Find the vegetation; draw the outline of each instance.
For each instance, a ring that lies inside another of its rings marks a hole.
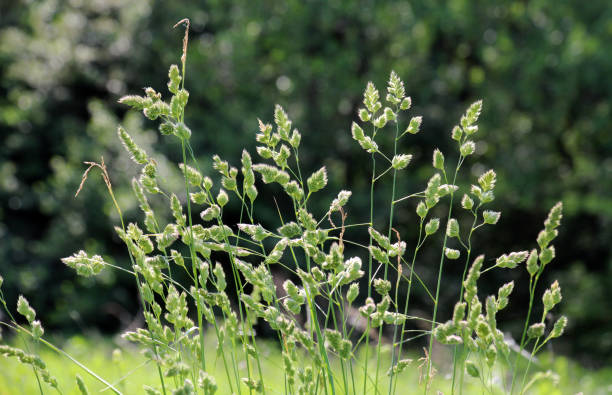
[[[353,191],[351,216],[369,210],[369,161],[353,161],[360,149],[346,132],[348,119],[359,109],[364,82],[371,80],[382,88],[391,69],[401,75],[414,101],[414,112],[424,116],[423,133],[400,142],[400,151],[413,154],[410,172],[404,172],[399,194],[405,185],[423,185],[428,181],[432,146],[449,153],[455,141],[443,138],[471,101],[486,98],[475,155],[458,176],[463,184],[493,167],[498,174],[496,210],[504,211],[493,238],[482,232],[476,242],[490,247],[489,257],[528,246],[555,201],[564,201],[564,230],[556,243],[572,247],[559,249],[556,264],[547,269],[540,282],[559,280],[567,300],[559,308],[569,317],[568,336],[557,340],[555,350],[595,367],[612,362],[611,285],[612,194],[606,180],[611,178],[610,105],[612,46],[608,0],[551,2],[546,0],[497,2],[452,0],[442,3],[419,0],[407,2],[255,2],[247,1],[194,3],[133,0],[127,8],[123,1],[19,0],[0,3],[0,251],[7,298],[15,301],[22,292],[37,309],[48,330],[73,333],[82,327],[97,328],[108,335],[125,328],[140,309],[131,276],[105,270],[95,281],[62,269],[61,258],[83,248],[118,266],[129,267],[129,261],[112,227],[119,221],[102,183],[90,183],[77,200],[73,197],[82,175],[82,162],[104,157],[127,222],[137,221],[138,203],[131,198],[130,181],[137,171],[110,131],[120,122],[150,155],[159,159],[158,165],[167,182],[179,181],[178,172],[156,152],[181,162],[173,139],[160,139],[152,123],[116,104],[117,98],[146,86],[163,86],[165,75],[158,70],[175,61],[181,32],[170,26],[185,15],[192,17],[189,69],[193,69],[189,109],[184,117],[195,132],[191,140],[203,168],[209,168],[213,151],[229,158],[239,158],[243,145],[253,154],[255,122],[279,102],[308,136],[299,159],[308,170],[324,164],[329,170],[328,188],[321,192],[320,206],[349,184]],[[461,265],[446,265],[447,277],[455,279],[440,290],[441,314],[449,317],[460,289]],[[529,304],[528,272],[491,272],[494,283],[515,280],[516,307]],[[408,206],[399,206],[397,228],[406,239],[418,237],[408,220]],[[520,337],[522,312],[509,305],[504,315],[514,336]],[[429,295],[417,287],[410,300],[420,311],[429,311]],[[433,288],[437,280],[437,264],[423,267],[421,279]],[[276,209],[259,211],[264,226],[275,227]],[[391,182],[378,185],[376,207],[390,195]],[[375,221],[377,229],[388,223],[387,212],[379,209]],[[230,204],[224,211],[233,218],[239,218],[239,207]],[[436,260],[434,250],[422,249],[428,260]],[[261,200],[268,199],[267,190],[260,190]]]
[[[506,253],[493,260],[475,252],[486,252],[486,247],[472,247],[473,234],[484,232],[499,221],[501,212],[488,209],[495,198],[497,176],[494,170],[483,171],[470,186],[459,183],[460,168],[476,154],[477,123],[483,106],[481,100],[471,104],[448,135],[456,147],[445,156],[437,147],[433,152],[433,171],[423,189],[409,185],[410,193],[401,195],[398,187],[414,156],[399,151],[401,139],[420,133],[421,115],[403,119],[413,104],[396,72],[389,75],[384,101],[372,81],[366,85],[359,120],[351,125],[351,135],[371,161],[369,216],[354,221],[347,214],[353,192],[342,189],[323,211],[320,191],[328,186],[327,167],[308,172],[300,161],[301,136],[281,106],[275,106],[274,126],[260,120],[256,151],[263,163],[255,163],[247,150],[241,151],[241,170],[214,154],[212,161],[218,181],[201,172],[184,114],[189,96],[185,86],[189,20],[180,21],[186,25],[180,66],[170,66],[168,88],[172,98],[166,102],[154,88],[145,88],[145,96],[124,96],[120,102],[142,112],[151,120],[158,120],[160,134],[178,140],[182,191],[171,191],[158,168],[159,159],[149,156],[121,125],[117,134],[133,162],[141,166],[141,175],[132,180],[132,188],[143,215],[142,227],[135,222],[126,223],[104,160],[89,162],[76,195],[82,191],[92,171],[100,171],[120,224],[114,230],[127,247],[131,266],[125,269],[82,250],[62,260],[80,276],[91,277],[111,268],[129,273],[135,280],[146,326],[123,334],[124,339],[141,345],[148,363],[156,366],[158,383],[148,382],[144,389],[148,394],[233,392],[270,392],[277,381],[266,382],[259,330],[271,331],[281,352],[283,378],[282,390],[287,393],[397,393],[399,380],[405,372],[417,372],[424,394],[433,390],[435,373],[442,368],[434,356],[434,343],[446,344],[453,351],[445,390],[462,392],[474,377],[482,391],[523,394],[540,379],[553,377],[553,372],[530,374],[535,355],[547,342],[562,335],[568,320],[563,315],[550,322],[551,311],[561,300],[561,288],[556,280],[543,293],[538,285],[545,268],[556,256],[551,242],[557,237],[562,214],[561,202],[553,206],[536,240],[538,249]],[[478,279],[490,271],[514,269],[524,264],[529,277],[529,303],[519,344],[500,331],[497,314],[507,307],[515,282],[507,282],[483,301]],[[28,323],[16,320],[2,293],[0,299],[11,321],[2,323],[38,346],[43,345],[65,355],[92,377],[116,393],[122,393],[116,386],[44,338],[44,329],[26,298],[19,296],[17,311]],[[59,384],[27,341],[24,349],[3,345],[0,352],[32,368],[41,393],[47,385],[59,390]],[[449,321],[442,321],[439,306],[445,264],[460,259],[463,263],[457,302]],[[421,250],[433,247],[438,253],[436,286],[429,288],[418,273],[427,260],[422,258]],[[395,229],[399,206],[411,206],[412,220],[418,227],[418,237],[411,240]],[[409,315],[412,290],[419,287],[429,296],[433,316]],[[211,333],[226,387],[220,388],[211,366],[206,333]],[[418,360],[405,358],[405,347],[423,336],[427,344]],[[262,226],[258,216],[262,206],[278,214],[277,227]],[[375,192],[383,181],[392,183],[384,205],[376,204]],[[277,198],[261,202],[259,190],[272,187]],[[374,223],[379,209],[388,212],[388,223],[380,227]],[[237,220],[228,217],[224,210],[233,203],[241,214]],[[541,316],[533,319],[535,303],[541,298]],[[174,218],[163,223],[163,206]],[[85,382],[77,377],[80,392],[87,393]],[[383,339],[390,339],[387,352],[383,352]],[[261,178],[266,187],[255,182],[257,173]],[[368,244],[358,242],[364,233]]]
[[[157,373],[143,355],[138,354],[135,349],[118,340],[119,345],[94,335],[86,337],[76,336],[62,342],[62,349],[109,380],[122,392],[128,394],[142,392],[142,386],[158,380]],[[607,393],[609,386],[610,369],[592,372],[585,369],[563,357],[555,357],[553,362],[546,354],[539,358],[539,369],[546,371],[550,369],[558,374],[553,380],[540,380],[533,385],[531,393],[558,395],[569,393],[574,394],[581,392],[598,395]],[[85,373],[76,365],[67,363],[66,358],[52,351],[42,348],[40,352],[41,358],[47,363],[48,369],[54,373],[65,395],[81,395],[74,376],[79,375],[92,394],[106,387]],[[30,369],[15,360],[8,359],[3,362],[3,368],[0,372],[0,394],[7,395],[17,392],[30,394],[38,392],[38,386],[32,378]],[[265,341],[261,342],[263,372],[270,373],[267,383],[273,391],[283,393],[283,377],[274,373],[282,364],[281,355],[277,347]],[[399,378],[399,388],[418,388],[418,371],[407,370]],[[210,359],[215,367],[218,388],[227,387],[221,363],[215,364],[219,356],[211,354]],[[449,381],[439,375],[434,378],[434,387],[441,388],[443,393],[448,393]],[[466,391],[475,390],[480,384],[477,378],[466,377]],[[390,356],[387,348],[383,348],[383,355]],[[215,343],[210,338],[206,342]]]

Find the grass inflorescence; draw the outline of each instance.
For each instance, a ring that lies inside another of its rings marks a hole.
[[[475,153],[482,100],[469,106],[449,135],[456,147],[449,153],[434,148],[430,180],[405,196],[397,195],[403,172],[409,171],[412,154],[400,151],[400,141],[421,132],[422,117],[410,114],[412,103],[398,74],[390,73],[384,100],[373,82],[367,82],[357,120],[349,130],[371,165],[368,217],[352,222],[346,210],[353,192],[341,189],[325,211],[315,211],[312,202],[328,184],[327,168],[305,169],[300,161],[301,135],[281,106],[275,106],[272,123],[258,122],[256,158],[246,149],[235,163],[214,155],[212,171],[200,169],[184,114],[190,96],[184,85],[188,34],[186,30],[180,67],[172,64],[168,74],[169,100],[153,88],[145,88],[145,96],[127,95],[119,101],[158,123],[161,135],[179,142],[184,189],[168,191],[158,174],[157,161],[141,149],[121,125],[117,134],[134,162],[143,169],[131,185],[142,212],[142,223],[125,223],[104,162],[89,162],[79,192],[92,169],[100,169],[121,224],[115,230],[126,246],[132,266],[126,270],[134,277],[144,315],[145,327],[124,333],[123,338],[142,347],[145,363],[155,367],[155,379],[142,387],[147,394],[284,393],[294,394],[405,393],[405,377],[413,378],[414,392],[432,393],[439,369],[449,370],[443,389],[454,394],[476,385],[483,392],[521,394],[554,373],[532,373],[535,355],[548,341],[561,335],[568,320],[562,316],[549,328],[546,319],[561,299],[561,288],[556,281],[542,295],[543,315],[532,319],[542,273],[555,256],[553,242],[562,216],[561,202],[552,208],[537,239],[537,249],[506,253],[491,262],[472,245],[476,231],[490,231],[502,215],[492,207],[497,177],[494,170],[486,171],[469,185],[458,185],[458,174]],[[44,329],[24,296],[19,297],[17,312],[26,319],[15,319],[0,289],[0,299],[10,319],[2,324],[14,330],[25,342],[25,348],[0,345],[0,353],[31,367],[41,393],[49,386],[63,392],[36,351],[42,345],[67,356],[89,376],[117,394],[122,390],[44,338]],[[517,345],[500,329],[497,314],[508,305],[515,283],[500,284],[497,294],[485,296],[478,290],[479,279],[491,270],[527,270],[530,298],[521,338]],[[448,260],[462,261],[464,271],[452,317],[443,322],[439,313],[440,290],[444,285],[444,268]],[[290,211],[278,211],[278,227],[264,227],[258,218],[256,206],[277,204],[257,198],[264,187],[289,203]],[[81,276],[92,276],[112,266],[100,256],[80,251],[62,261]],[[427,247],[439,251],[435,287],[428,287],[419,275],[418,259]],[[418,230],[416,239],[403,238],[397,228],[395,211],[399,205],[411,208]],[[410,316],[411,295],[418,286],[432,299],[430,315]],[[256,335],[262,326],[272,331],[279,351],[275,377],[271,379],[267,342]],[[376,188],[390,178],[391,192],[386,207],[374,204]],[[434,359],[434,344],[447,345],[452,361],[450,369]],[[239,222],[227,222],[224,210],[231,201],[240,206]],[[420,338],[428,339],[420,357],[408,353],[408,345]],[[387,225],[377,229],[373,221],[379,209],[389,218]],[[345,231],[351,227],[351,235],[361,231],[368,244],[346,239]],[[165,202],[167,212],[156,212],[150,201]],[[87,393],[87,383],[80,377],[74,377],[80,392]],[[282,285],[276,285],[272,269],[285,273]],[[344,247],[349,244],[362,253],[348,255]],[[458,222],[458,218],[468,216],[468,228]],[[392,145],[380,135],[392,133]],[[440,245],[433,235],[442,232]]]

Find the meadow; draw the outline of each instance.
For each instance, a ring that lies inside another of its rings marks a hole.
[[[120,340],[91,334],[87,336],[77,336],[67,339],[56,339],[64,350],[114,384],[125,394],[141,393],[143,386],[156,381],[157,377],[155,370],[151,368],[151,362],[139,353],[137,349]],[[576,363],[564,357],[553,357],[545,353],[540,359],[538,368],[543,371],[552,370],[558,374],[554,378],[538,381],[528,393],[558,395],[583,393],[584,394],[603,395],[612,393],[612,385],[609,378],[612,377],[612,370],[608,368],[595,371],[586,370]],[[105,386],[88,376],[68,359],[50,350],[41,349],[41,356],[55,375],[65,395],[81,395],[75,380],[75,375],[80,375],[92,394],[104,390]],[[7,358],[3,363],[0,372],[0,395],[22,394],[34,394],[39,391],[30,368]],[[269,376],[270,393],[284,393],[284,380],[278,373],[282,366],[281,352],[275,344],[264,344],[263,354],[264,372]],[[402,377],[400,384],[406,394],[418,392],[418,371],[411,371]],[[472,379],[468,384],[466,393],[480,393],[478,380]],[[443,393],[447,393],[448,381],[443,378],[436,378],[436,385]],[[222,389],[228,385],[220,380],[218,394],[230,393]],[[224,377],[220,362],[215,364],[218,377]],[[215,359],[214,352],[210,359]],[[210,339],[211,346],[214,341]]]
[[[479,119],[486,106],[486,98],[470,103],[447,135],[449,150],[430,147],[430,165],[422,185],[401,183],[414,158],[407,140],[423,132],[424,117],[416,113],[401,76],[391,70],[383,88],[364,81],[363,99],[345,134],[361,149],[360,160],[369,166],[369,195],[354,196],[350,185],[333,193],[334,200],[322,195],[332,174],[325,164],[307,167],[300,161],[302,144],[308,144],[308,133],[301,133],[282,106],[275,105],[270,123],[258,118],[255,153],[243,148],[240,157],[227,160],[216,154],[209,160],[200,160],[185,115],[190,96],[187,69],[190,21],[186,18],[175,25],[185,27],[180,63],[169,66],[167,89],[146,87],[143,95],[124,95],[118,102],[157,124],[161,138],[174,140],[180,183],[170,182],[160,165],[168,158],[149,154],[123,125],[117,125],[117,136],[140,174],[131,180],[132,195],[140,210],[140,219],[127,221],[122,208],[126,196],[117,197],[112,176],[103,157],[87,162],[76,197],[92,183],[102,183],[117,220],[114,230],[128,254],[130,266],[115,265],[112,259],[81,249],[61,261],[82,278],[94,278],[111,269],[133,278],[144,321],[113,340],[95,335],[65,339],[48,336],[35,310],[22,294],[15,302],[0,294],[5,313],[2,324],[9,331],[8,343],[0,345],[0,353],[10,361],[0,376],[9,393],[82,393],[98,392],[163,394],[268,393],[309,394],[382,393],[486,393],[490,394],[561,393],[605,393],[611,389],[605,381],[610,371],[589,372],[552,352],[556,339],[563,335],[569,320],[557,307],[564,302],[560,284],[543,273],[556,263],[555,241],[563,224],[563,202],[553,204],[530,244],[489,258],[491,246],[477,242],[481,234],[493,240],[502,214],[496,207],[498,176],[493,168],[464,171],[482,146]],[[505,314],[518,280],[526,280],[528,301],[510,323]],[[354,199],[368,201],[369,211],[354,213],[351,204]],[[426,297],[428,312],[413,307],[416,292]],[[462,273],[452,286],[445,275],[450,265]],[[414,231],[408,237],[396,229],[408,217]],[[456,302],[444,306],[440,293],[452,288]],[[433,281],[423,280],[421,266],[435,267]],[[267,218],[271,211],[278,217],[271,224]],[[389,194],[380,199],[381,184]],[[507,325],[519,335],[515,339]],[[521,276],[507,275],[520,270]]]

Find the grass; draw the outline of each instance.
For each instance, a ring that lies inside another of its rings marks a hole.
[[[414,155],[400,152],[399,140],[421,132],[422,116],[407,117],[412,103],[398,74],[390,72],[384,100],[372,81],[367,83],[358,122],[352,122],[351,135],[371,161],[369,221],[346,217],[352,191],[341,190],[325,212],[313,204],[328,183],[327,168],[307,169],[299,161],[301,136],[280,104],[274,110],[274,125],[259,121],[257,164],[246,149],[241,153],[240,168],[214,154],[213,173],[201,168],[190,141],[191,131],[184,121],[189,94],[184,88],[189,20],[182,21],[186,26],[181,67],[172,64],[168,73],[169,103],[153,88],[145,88],[145,96],[126,95],[119,101],[139,111],[152,121],[161,120],[160,133],[179,140],[184,190],[169,191],[157,171],[157,161],[140,148],[124,128],[118,127],[118,135],[135,164],[142,167],[142,174],[131,183],[144,217],[143,224],[125,223],[104,160],[88,163],[77,196],[92,170],[100,171],[121,222],[115,230],[127,247],[133,276],[138,289],[146,326],[122,335],[125,340],[142,345],[142,359],[131,348],[124,358],[109,364],[109,342],[68,341],[66,355],[90,375],[80,386],[82,394],[86,385],[118,394],[138,392],[150,384],[149,394],[196,394],[233,393],[362,394],[415,392],[523,394],[531,390],[553,393],[550,381],[558,376],[540,366],[534,357],[549,341],[562,335],[568,318],[559,316],[553,326],[545,327],[545,319],[561,300],[561,287],[556,281],[542,294],[543,312],[539,322],[530,315],[541,294],[537,280],[555,256],[554,241],[562,219],[562,202],[552,208],[537,239],[539,250],[509,252],[498,257],[493,264],[471,246],[473,233],[492,232],[502,213],[491,210],[497,176],[492,168],[479,176],[472,185],[454,185],[462,165],[474,156],[482,101],[471,104],[448,136],[457,143],[446,159],[440,149],[433,150],[432,175],[426,186],[410,185],[417,192],[401,197],[395,190]],[[39,348],[42,344],[57,350],[44,336],[44,329],[26,298],[20,295],[16,311],[28,321],[26,326],[14,318],[0,288],[0,300],[11,321],[1,323],[33,341],[15,348],[0,344],[0,354],[17,359],[34,370],[36,380],[18,375],[12,381],[44,394],[42,381],[62,391],[76,385],[69,381],[63,387],[51,375],[66,374],[74,381],[78,367],[53,370],[55,358]],[[503,283],[496,294],[485,297],[478,289],[478,280],[490,270],[516,269],[520,264],[530,275],[530,301],[518,350],[513,350],[495,316],[508,305],[515,282]],[[464,266],[461,288],[452,318],[445,322],[438,315],[440,289],[447,286],[443,264],[460,258]],[[83,276],[94,276],[110,265],[100,256],[80,251],[62,261]],[[419,239],[405,241],[395,227],[394,216],[397,203],[412,208],[419,223]],[[287,202],[293,210],[278,211],[278,224],[268,226],[254,208],[272,202],[257,200],[259,187]],[[436,287],[423,283],[415,263],[422,247],[435,248],[439,257]],[[432,297],[431,313],[420,317],[407,315],[413,280]],[[388,205],[374,205],[375,191],[383,181],[393,182]],[[394,327],[391,344],[370,343],[370,334]],[[367,246],[344,238],[345,231],[350,226],[370,237]],[[408,342],[422,336],[429,336],[422,354],[410,357]],[[262,322],[275,332],[276,341],[255,337],[255,322]],[[223,209],[231,200],[241,208],[238,222],[229,222]],[[276,285],[271,265],[282,268],[288,276],[281,287]],[[408,330],[405,325],[412,320],[424,320],[432,330]],[[188,276],[192,284],[180,284],[173,275],[178,269]],[[350,322],[356,317],[365,328],[360,336]],[[389,220],[384,226],[374,223],[381,211]],[[399,300],[399,288],[407,287],[406,301]],[[149,203],[149,199],[166,203],[166,210]],[[435,234],[443,233],[441,244],[435,245]],[[358,248],[345,251],[345,245]]]
[[[157,382],[158,378],[154,364],[138,352],[137,348],[124,344],[120,346],[111,338],[88,335],[87,337],[77,336],[66,339],[56,339],[55,344],[61,344],[63,349],[97,373],[114,384],[125,394],[143,393],[142,386]],[[553,370],[560,376],[557,386],[550,380],[541,380],[527,393],[554,395],[583,393],[593,395],[612,394],[612,368],[590,371],[582,368],[576,363],[564,357],[554,357],[545,353],[540,358],[540,371]],[[89,377],[77,366],[58,354],[48,349],[40,349],[40,355],[47,364],[49,371],[55,375],[65,395],[80,395],[75,379],[77,374],[83,378],[91,393],[108,393],[101,384]],[[0,395],[27,394],[38,393],[38,386],[32,378],[31,368],[12,359],[2,359],[2,367],[0,371]],[[260,348],[263,373],[267,379],[266,384],[269,393],[284,393],[284,381],[282,375],[282,357],[280,351],[274,342],[260,342]],[[399,393],[410,394],[418,391],[418,371],[410,368],[397,377]],[[215,368],[219,387],[218,394],[229,394],[227,383],[223,380],[224,370],[217,356],[211,353],[206,358]],[[450,381],[441,374],[435,378],[431,388],[449,394]],[[480,393],[480,381],[470,378],[464,389],[467,394]],[[382,346],[382,357],[390,357],[390,348]],[[389,379],[385,375],[381,382],[381,388],[386,388]],[[377,366],[373,357],[368,365],[371,371]],[[207,346],[214,346],[214,339],[210,337],[206,339]],[[371,385],[368,390],[374,393]],[[452,358],[448,352],[447,357]]]

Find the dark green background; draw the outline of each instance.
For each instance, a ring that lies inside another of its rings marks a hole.
[[[560,309],[570,317],[568,332],[552,347],[594,365],[612,362],[612,124],[612,8],[607,0],[581,1],[470,1],[466,0],[393,2],[369,1],[213,1],[207,2],[131,0],[127,6],[120,0],[45,0],[0,2],[0,268],[10,300],[23,291],[49,327],[69,332],[96,326],[107,331],[116,331],[131,321],[138,307],[131,278],[107,272],[95,280],[78,278],[58,260],[82,248],[124,265],[128,256],[111,228],[118,222],[101,181],[92,177],[78,200],[73,198],[85,166],[80,162],[105,156],[120,202],[132,221],[139,217],[127,183],[137,170],[120,147],[115,131],[120,121],[145,149],[179,159],[176,143],[160,140],[155,124],[115,103],[120,96],[151,86],[164,92],[168,66],[179,61],[183,29],[171,29],[176,21],[188,16],[192,20],[186,86],[191,94],[186,120],[194,133],[193,144],[206,167],[215,152],[237,164],[243,146],[252,150],[258,117],[271,122],[274,103],[283,105],[302,134],[304,168],[313,171],[324,162],[330,173],[329,198],[342,188],[352,188],[355,194],[348,212],[354,223],[367,219],[368,158],[351,139],[349,129],[368,79],[383,90],[391,68],[401,76],[414,103],[410,115],[424,115],[422,134],[403,140],[401,150],[416,156],[400,180],[401,193],[418,191],[431,174],[430,159],[434,147],[440,147],[452,162],[449,131],[472,100],[485,99],[479,134],[478,156],[467,163],[465,183],[492,166],[498,173],[497,199],[492,206],[504,212],[494,232],[475,236],[476,249],[490,257],[513,250],[533,248],[547,211],[559,199],[565,203],[565,218],[556,247],[558,252],[544,281],[559,278],[565,296]],[[490,289],[512,278],[518,281],[511,308],[503,317],[515,331],[526,299],[525,275],[502,273],[491,280]],[[412,202],[399,208],[397,221],[409,241],[414,227]],[[420,273],[433,286],[437,265],[436,251],[419,261]],[[449,263],[444,280],[453,285],[462,268]],[[442,296],[449,307],[459,290],[446,285]],[[262,221],[275,226],[273,206],[267,211],[260,205]],[[160,158],[160,165],[171,185],[176,170]],[[376,201],[386,205],[388,187],[380,187]],[[323,209],[329,202],[322,198],[318,205]]]

